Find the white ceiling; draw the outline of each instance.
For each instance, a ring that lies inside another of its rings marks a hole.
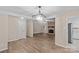
[[[4,14],[2,15],[6,14],[4,15],[17,15],[28,16],[32,17],[30,16],[34,15],[38,13],[38,7],[36,6],[0,6],[0,15]],[[42,6],[41,12],[48,17],[51,16],[55,16],[56,15],[64,12],[67,11],[76,10],[74,11],[79,10],[79,7],[77,6],[72,7],[74,6]]]

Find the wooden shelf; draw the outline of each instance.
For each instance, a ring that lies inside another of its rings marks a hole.
[[[54,33],[49,33],[50,28],[51,29],[54,31],[55,31],[55,22],[50,22],[52,21],[48,22],[48,34],[50,35],[54,35],[56,33],[52,32]]]
[[[56,26],[54,25],[47,25],[50,26]]]
[[[55,26],[48,26],[48,28],[55,28]]]
[[[55,33],[48,33],[48,35],[55,35]]]

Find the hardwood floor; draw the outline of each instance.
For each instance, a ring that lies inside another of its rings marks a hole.
[[[33,38],[29,38],[29,36],[27,39],[23,39],[15,41],[9,43],[9,48],[8,53],[63,53],[72,52],[76,52],[74,50],[65,48],[55,45],[55,40],[54,35],[52,36],[50,36],[46,34],[37,34],[36,36],[35,34]]]

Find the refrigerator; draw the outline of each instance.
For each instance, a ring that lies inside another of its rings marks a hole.
[[[68,23],[68,44],[74,45],[72,46],[78,50],[79,50],[79,17],[75,17],[69,20],[71,21]]]

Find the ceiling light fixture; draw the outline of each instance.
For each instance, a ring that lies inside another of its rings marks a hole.
[[[45,15],[41,13],[41,10],[42,6],[38,6],[39,9],[38,14],[32,16],[35,20],[40,21],[45,21],[46,16]]]

